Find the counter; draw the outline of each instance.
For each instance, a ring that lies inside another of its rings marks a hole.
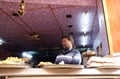
[[[39,78],[44,79],[86,79],[90,78],[94,79],[93,78],[97,79],[97,78],[101,79],[102,78],[106,78],[111,79],[109,78],[119,79],[120,77],[120,69],[99,69],[93,68],[77,69],[55,69],[49,68],[51,69],[47,68],[49,69],[45,68],[47,69],[43,68],[33,68],[19,69],[11,68],[13,69],[6,68],[8,69],[2,69],[1,67],[0,72],[0,77],[1,75],[0,79],[41,79]]]

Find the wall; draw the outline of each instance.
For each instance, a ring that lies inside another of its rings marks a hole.
[[[94,42],[93,49],[94,47],[94,51],[97,47],[98,46],[100,45],[100,42],[102,42],[102,56],[108,55],[109,53],[109,47],[108,40],[107,36],[108,38],[107,34],[106,27],[105,23],[103,10],[102,1],[101,0],[97,0],[97,7],[98,11],[96,12],[98,12],[98,16],[100,28],[100,30]]]
[[[103,1],[105,16],[107,28],[108,36],[109,41],[110,49],[111,54],[115,52],[120,52],[120,31],[119,33],[120,25],[120,0],[101,0]]]
[[[107,32],[105,22],[104,14],[103,9],[102,0],[97,0],[98,12],[99,21],[100,27],[100,33],[102,45],[102,53],[103,51],[102,55],[104,56],[109,54],[110,53],[109,50],[109,46]]]
[[[101,41],[100,30],[99,33],[97,35],[95,40],[94,41],[93,46],[93,50],[97,52],[96,50],[97,46],[99,46]]]

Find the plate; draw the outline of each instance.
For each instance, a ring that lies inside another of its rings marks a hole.
[[[0,64],[0,68],[27,68],[28,66],[24,64]]]
[[[41,67],[46,68],[55,68],[66,69],[73,68],[77,68],[81,69],[85,67],[82,65],[75,65],[63,64],[65,65],[61,64],[53,64],[51,65],[45,65]]]

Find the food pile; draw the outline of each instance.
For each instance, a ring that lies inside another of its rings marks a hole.
[[[16,57],[8,57],[4,60],[0,61],[0,64],[24,64],[25,61],[20,58]]]
[[[39,62],[38,66],[50,65],[54,64],[50,62],[46,62],[40,61],[42,62]]]
[[[86,51],[88,52],[83,52],[83,56],[85,57],[89,57],[97,55],[96,54],[96,52],[92,51]]]

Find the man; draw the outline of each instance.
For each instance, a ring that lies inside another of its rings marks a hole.
[[[63,49],[64,49],[62,53],[57,56],[55,62],[57,64],[81,64],[82,59],[81,56],[80,52],[74,48],[74,41],[72,37],[73,36],[67,35],[66,35],[62,37],[62,43]]]

